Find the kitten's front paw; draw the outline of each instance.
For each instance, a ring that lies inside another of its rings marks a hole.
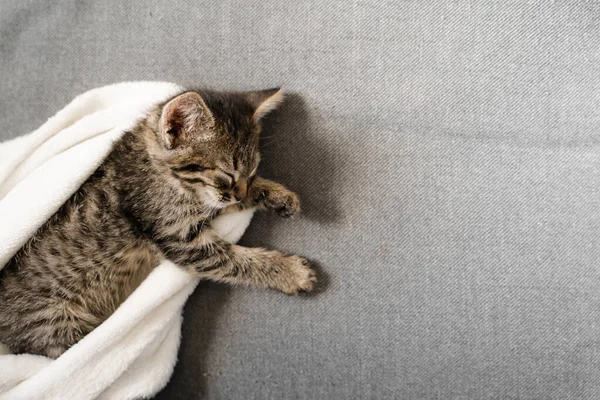
[[[271,191],[264,194],[263,202],[266,208],[274,211],[282,217],[287,218],[291,217],[300,212],[300,202],[296,194],[286,189],[281,189],[283,190]]]
[[[309,261],[299,256],[286,256],[284,262],[285,268],[275,288],[289,295],[297,295],[301,292],[308,292],[312,291],[317,280],[316,273],[309,263]]]

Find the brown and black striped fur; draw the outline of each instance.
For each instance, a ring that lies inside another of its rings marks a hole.
[[[211,229],[211,220],[220,213],[252,207],[274,210],[286,218],[300,210],[296,195],[279,184],[255,175],[259,159],[258,149],[260,118],[276,106],[281,93],[276,89],[252,93],[186,92],[159,106],[120,140],[100,167],[62,207],[9,262],[0,273],[0,341],[17,353],[31,353],[57,357],[105,320],[161,260],[168,259],[196,276],[217,281],[274,288],[288,294],[311,290],[315,281],[315,274],[305,259],[259,248],[247,248],[225,242]]]

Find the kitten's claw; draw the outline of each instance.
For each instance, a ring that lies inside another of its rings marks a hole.
[[[317,281],[316,273],[311,266],[309,261],[299,256],[287,256],[286,261],[287,266],[286,273],[286,278],[277,289],[288,295],[297,295],[302,292],[308,292],[312,291]]]

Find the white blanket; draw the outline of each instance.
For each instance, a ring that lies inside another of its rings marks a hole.
[[[182,306],[199,281],[168,262],[164,262],[149,275],[140,286],[118,309],[112,316],[56,360],[30,354],[12,355],[0,344],[0,399],[89,399],[94,398],[127,399],[153,396],[166,385],[175,365],[180,338]],[[0,269],[21,248],[32,235],[96,169],[110,151],[113,142],[151,107],[182,90],[174,84],[153,82],[131,82],[104,87],[84,93],[31,134],[0,144]],[[233,242],[238,241],[251,220],[253,211],[249,210],[218,218],[213,224],[222,237]]]

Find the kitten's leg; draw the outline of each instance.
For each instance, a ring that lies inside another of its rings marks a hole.
[[[261,248],[249,248],[228,243],[216,235],[213,231],[207,230],[192,243],[175,242],[162,246],[162,250],[167,258],[195,275],[211,280],[237,284],[244,284],[272,288],[291,295],[304,291],[312,291],[316,278],[316,274],[306,259],[295,255],[286,255],[277,251],[266,250]]]
[[[295,255],[285,255],[278,251],[272,251],[260,248],[249,248],[236,245],[232,245],[230,249],[232,258],[221,264],[219,268],[208,271],[204,270],[199,264],[194,270],[202,276],[212,280],[236,284],[244,284],[272,288],[290,295],[296,295],[300,292],[307,292],[312,290],[316,280],[316,274],[306,259]]]
[[[300,203],[297,195],[280,184],[276,182],[259,177],[255,177],[249,188],[247,197],[241,202],[225,208],[219,213],[221,215],[250,208],[266,209],[275,211],[281,216],[286,218],[297,214],[300,210]]]

